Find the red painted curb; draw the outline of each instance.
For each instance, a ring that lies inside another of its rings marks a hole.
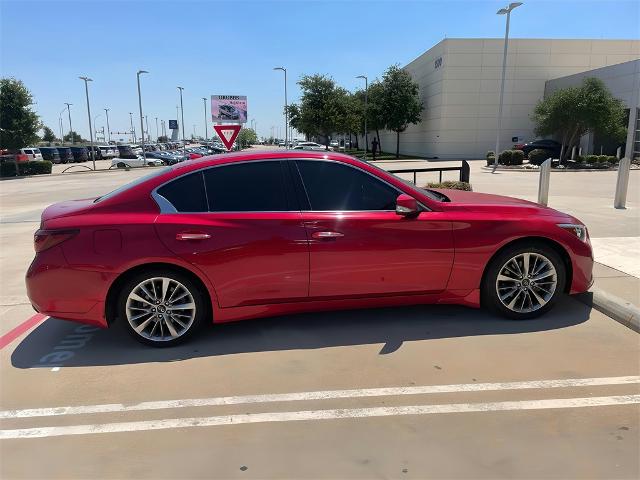
[[[49,317],[43,314],[37,313],[14,328],[7,333],[0,337],[0,349],[2,349],[12,342],[14,340],[19,337],[27,331],[32,328],[45,319]]]

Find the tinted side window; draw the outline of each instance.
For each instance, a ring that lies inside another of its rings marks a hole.
[[[178,212],[207,212],[206,198],[203,180],[201,172],[195,172],[176,179],[158,189],[158,193],[166,199],[175,207]]]
[[[204,172],[207,194],[209,202],[209,210],[213,212],[268,211],[287,211],[292,209],[288,207],[285,185],[284,173],[280,161],[269,161],[267,162],[248,162],[208,169]]]
[[[334,162],[316,161],[296,161],[312,210],[320,211],[361,210],[395,210],[397,198],[399,194],[397,190],[368,174],[350,166]]]

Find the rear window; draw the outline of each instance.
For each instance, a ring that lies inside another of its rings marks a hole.
[[[150,179],[163,174],[172,168],[170,167],[164,167],[166,168],[161,168],[151,173],[131,182],[120,187],[107,194],[97,198],[94,202],[100,202],[113,197]]]
[[[205,212],[208,210],[203,177],[203,173],[198,171],[178,178],[159,188],[156,192],[171,203],[178,212]]]

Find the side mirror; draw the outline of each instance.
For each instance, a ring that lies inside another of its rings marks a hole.
[[[396,204],[396,213],[401,216],[410,217],[417,216],[420,211],[418,203],[416,199],[406,194],[402,194],[397,197]]]

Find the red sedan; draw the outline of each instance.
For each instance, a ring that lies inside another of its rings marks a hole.
[[[482,305],[501,315],[515,319],[533,318],[549,310],[561,294],[584,292],[592,284],[592,250],[585,225],[569,215],[527,201],[494,195],[448,190],[423,190],[356,158],[329,152],[277,151],[219,155],[160,169],[105,196],[54,204],[43,211],[40,229],[35,233],[35,257],[26,275],[28,294],[35,310],[54,317],[106,327],[116,320],[125,322],[135,339],[157,346],[173,345],[191,335],[199,325],[305,311],[435,303],[459,304],[475,307]]]

